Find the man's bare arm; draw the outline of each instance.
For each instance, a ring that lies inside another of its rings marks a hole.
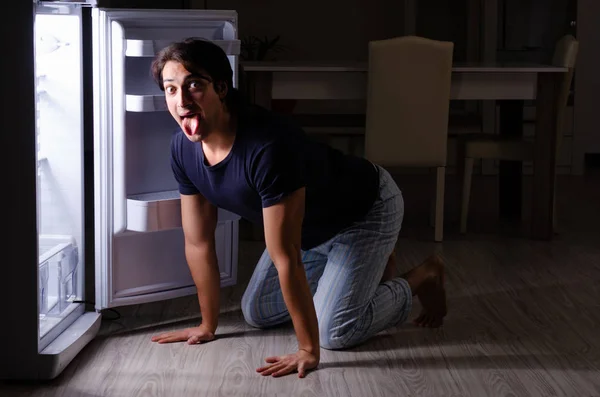
[[[264,209],[263,212],[267,250],[277,269],[284,300],[291,317],[296,332],[299,350],[304,350],[315,356],[318,361],[320,354],[320,349],[317,318],[312,297],[301,257],[301,231],[304,214],[305,198],[305,189],[301,188],[293,193],[277,204]]]
[[[216,255],[215,242],[215,230],[217,222],[217,208],[213,205],[200,194],[193,195],[181,195],[181,208],[182,222],[185,239],[185,253],[189,268],[198,292],[198,296],[202,317],[202,325],[213,334],[217,328],[220,306],[220,274]]]

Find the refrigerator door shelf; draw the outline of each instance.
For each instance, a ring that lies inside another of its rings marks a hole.
[[[158,95],[126,95],[126,110],[130,112],[149,112],[168,111],[167,107],[164,94]]]
[[[144,40],[126,39],[126,51],[125,55],[128,57],[153,57],[162,49],[171,44],[175,40]],[[240,55],[241,45],[240,40],[210,40],[214,43],[221,47],[227,55]]]
[[[131,231],[144,232],[150,232],[178,228],[182,227],[181,218],[181,211],[180,196],[178,190],[157,192],[128,196],[127,201],[127,229]],[[225,210],[219,208],[218,213],[218,221],[220,222],[240,220],[239,216]]]
[[[131,196],[127,197],[127,229],[132,231],[143,232],[149,232],[181,227],[181,209],[179,197],[171,192],[167,191],[163,192],[150,193]]]

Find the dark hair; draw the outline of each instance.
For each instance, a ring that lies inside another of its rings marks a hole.
[[[197,38],[188,38],[183,41],[173,43],[161,50],[156,56],[151,67],[151,72],[153,77],[160,89],[164,91],[162,72],[167,61],[174,61],[180,63],[189,71],[193,73],[197,73],[208,74],[217,88],[219,83],[223,83],[227,85],[227,93],[224,99],[226,105],[229,112],[237,112],[240,106],[241,96],[238,90],[233,87],[233,73],[230,62],[226,54],[222,48],[210,41]]]

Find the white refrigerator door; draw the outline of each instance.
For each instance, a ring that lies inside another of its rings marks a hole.
[[[191,37],[208,39],[220,45],[228,54],[234,74],[234,85],[237,86],[237,72],[240,43],[237,36],[237,12],[231,11],[182,10],[139,10],[93,9],[94,37],[95,200],[96,302],[97,309],[162,300],[197,293],[185,259],[179,196],[176,183],[170,167],[170,139],[177,125],[166,109],[164,95],[151,77],[150,68],[154,55],[169,43]],[[217,254],[221,275],[221,286],[235,284],[237,272],[238,216],[219,209],[219,218],[216,234]]]

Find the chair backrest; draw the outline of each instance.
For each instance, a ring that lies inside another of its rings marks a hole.
[[[565,35],[557,42],[553,56],[552,63],[555,66],[565,67],[569,69],[564,75],[562,79],[557,100],[558,100],[557,129],[557,150],[560,154],[560,150],[563,134],[564,120],[564,116],[568,102],[572,82],[579,48],[579,43],[573,35]]]
[[[437,167],[446,165],[448,120],[454,43],[412,36],[394,38],[369,42],[368,82],[365,142],[365,157],[376,164],[389,167]]]

